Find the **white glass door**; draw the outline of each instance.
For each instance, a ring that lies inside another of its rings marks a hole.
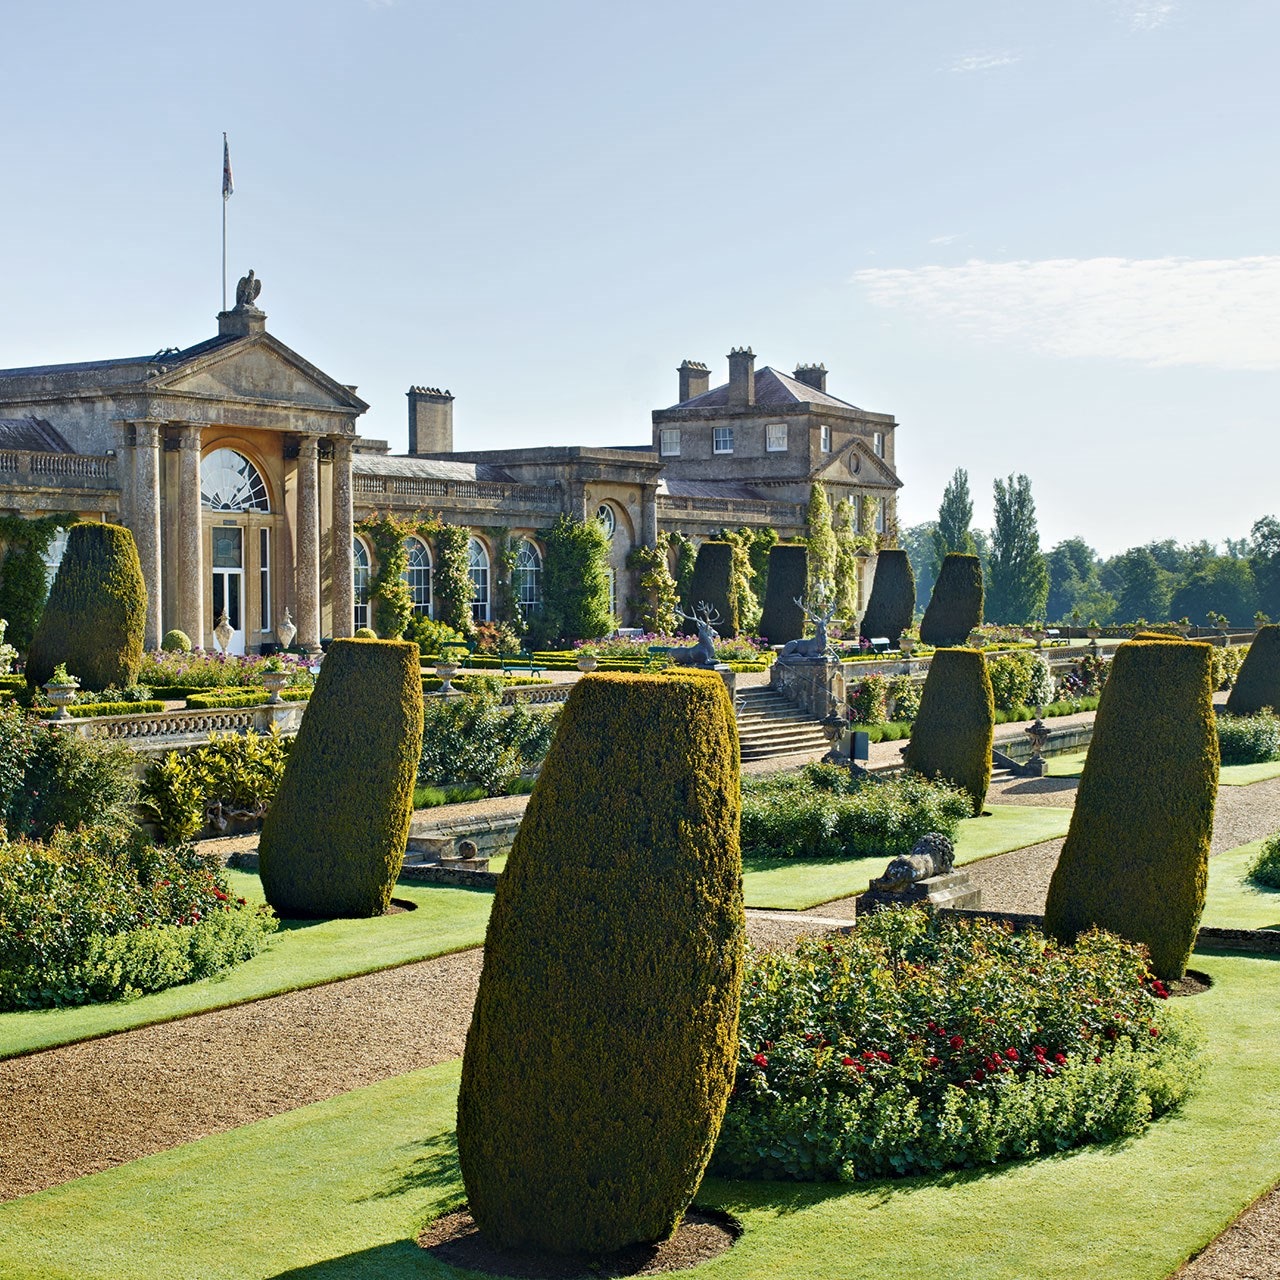
[[[245,628],[243,546],[243,530],[237,527],[215,526],[212,530],[212,618],[214,628],[224,612],[232,629],[228,652],[240,655],[245,653]]]

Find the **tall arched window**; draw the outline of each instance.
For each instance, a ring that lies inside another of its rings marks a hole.
[[[522,539],[518,547],[513,578],[516,597],[523,617],[528,618],[540,613],[542,609],[542,594],[541,583],[542,563],[540,554],[536,546],[527,539]]]
[[[432,609],[432,564],[430,551],[426,543],[417,537],[411,536],[403,541],[408,560],[405,578],[412,598],[414,615],[430,617]]]
[[[354,611],[353,622],[355,628],[370,627],[369,589],[371,570],[370,552],[364,542],[358,537],[353,540],[353,591]]]
[[[468,543],[468,572],[474,587],[472,606],[473,620],[480,622],[488,621],[490,616],[489,588],[490,563],[488,554],[483,544],[473,536]]]
[[[219,511],[250,511],[269,512],[270,506],[266,485],[259,471],[247,457],[231,448],[219,448],[204,457],[200,465],[202,505],[206,508]]]

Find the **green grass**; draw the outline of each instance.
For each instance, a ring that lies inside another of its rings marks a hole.
[[[394,896],[415,902],[418,909],[374,919],[286,922],[263,953],[220,976],[128,1001],[69,1008],[0,1014],[0,1058],[186,1016],[436,956],[482,943],[492,900],[490,891],[399,883]],[[252,901],[264,901],[258,876],[240,872],[228,872],[233,892]]]
[[[1058,1280],[1163,1280],[1280,1178],[1280,1057],[1280,962],[1259,958],[1200,955],[1195,964],[1211,973],[1215,986],[1189,1004],[1207,1034],[1205,1079],[1181,1112],[1157,1122],[1142,1138],[1015,1165],[935,1177],[844,1186],[708,1181],[697,1200],[738,1214],[746,1231],[734,1250],[698,1269],[698,1277],[764,1280],[800,1275],[858,1280],[933,1280],[1019,1280],[1049,1275]],[[0,1276],[52,1280],[247,1280],[260,1277],[299,1280],[415,1280],[464,1274],[428,1260],[411,1242],[425,1222],[462,1199],[453,1140],[457,1062],[397,1078],[0,1206]]]
[[[1209,862],[1209,882],[1202,924],[1226,928],[1249,929],[1280,929],[1280,891],[1256,886],[1244,878],[1249,866],[1261,848],[1264,840],[1260,839],[1212,857]]]
[[[1280,760],[1255,764],[1222,766],[1220,770],[1220,786],[1241,786],[1280,777]],[[1048,758],[1048,775],[1056,777],[1080,777],[1087,752],[1076,752]]]
[[[765,909],[803,910],[866,890],[872,878],[882,873],[889,860],[887,856],[838,859],[820,859],[749,857],[744,859],[744,889],[747,906]],[[1071,809],[1050,806],[992,805],[987,807],[990,815],[961,821],[956,842],[956,862],[966,863],[1066,835]]]

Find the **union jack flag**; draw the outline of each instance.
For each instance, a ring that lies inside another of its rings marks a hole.
[[[224,157],[222,183],[222,194],[225,202],[234,192],[233,179],[227,137],[224,132]]]

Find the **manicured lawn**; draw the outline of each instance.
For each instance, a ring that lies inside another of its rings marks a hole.
[[[223,975],[128,1001],[74,1008],[0,1014],[0,1058],[236,1004],[460,950],[482,943],[492,900],[491,891],[399,883],[394,896],[416,902],[417,909],[372,920],[339,920],[285,923],[263,953]],[[258,876],[240,872],[227,873],[234,893],[255,902],[264,900]]]
[[[1205,910],[1202,919],[1202,924],[1226,928],[1280,929],[1280,891],[1257,887],[1245,879],[1245,874],[1264,841],[1258,840],[1212,857],[1209,862],[1209,879]]]
[[[728,1208],[743,1220],[746,1234],[731,1252],[699,1269],[698,1276],[753,1280],[808,1276],[863,1280],[1019,1280],[1049,1275],[1058,1280],[1163,1280],[1280,1178],[1280,1057],[1280,961],[1201,954],[1195,964],[1211,973],[1215,986],[1189,1004],[1207,1034],[1204,1080],[1182,1112],[1160,1121],[1142,1138],[1027,1163],[931,1178],[843,1186],[709,1181],[698,1202]],[[462,1274],[427,1260],[410,1241],[426,1220],[462,1199],[452,1136],[458,1066],[452,1063],[389,1081],[0,1206],[0,1275],[60,1280],[245,1280],[262,1277],[332,1280],[450,1277]]]
[[[744,890],[748,907],[799,911],[866,890],[872,878],[882,873],[889,859],[885,856],[840,859],[808,859],[750,858],[744,860]],[[956,861],[962,864],[1066,835],[1071,813],[1069,808],[1017,805],[988,805],[990,816],[962,820],[956,843]]]
[[[1255,764],[1222,766],[1220,772],[1220,786],[1241,786],[1280,777],[1280,761]],[[1080,777],[1087,752],[1077,752],[1048,758],[1048,776],[1061,777]]]

